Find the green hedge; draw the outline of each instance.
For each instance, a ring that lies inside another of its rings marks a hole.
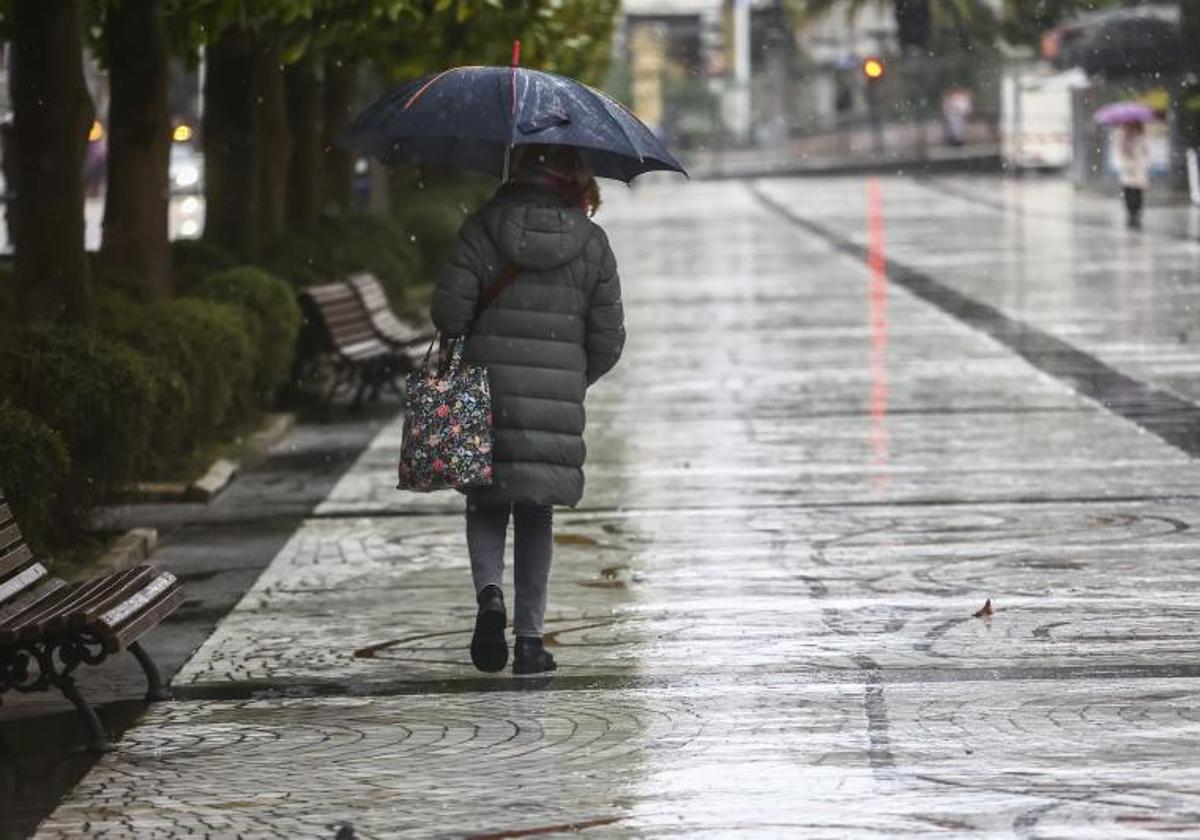
[[[152,317],[160,323],[163,330],[178,337],[180,363],[193,367],[193,400],[196,416],[194,427],[198,438],[211,441],[223,429],[241,422],[256,410],[255,387],[258,353],[252,337],[254,333],[253,315],[237,306],[198,298],[183,298],[154,306]],[[182,361],[185,352],[191,361]]]
[[[102,289],[97,292],[98,328],[102,334],[132,348],[142,355],[156,384],[156,399],[147,466],[153,469],[161,460],[188,449],[194,441],[197,428],[204,420],[196,401],[197,381],[212,374],[184,342],[180,329],[161,315],[162,306],[141,304],[118,292]]]
[[[459,186],[417,188],[406,190],[395,198],[396,205],[393,209],[393,215],[421,251],[424,281],[435,282],[437,272],[452,250],[458,231],[466,217],[482,203],[482,199],[472,190]]]
[[[171,242],[172,261],[176,293],[185,294],[205,278],[213,274],[236,267],[238,263],[237,259],[224,248],[202,239],[182,239]]]
[[[68,536],[58,529],[69,526],[69,522],[58,522],[59,498],[68,479],[69,463],[67,449],[61,436],[32,414],[7,402],[0,402],[0,484],[27,539],[36,550],[43,552],[55,541],[54,536]]]
[[[256,395],[261,401],[270,401],[290,377],[301,320],[301,314],[294,291],[287,283],[253,266],[243,266],[211,276],[201,282],[194,292],[197,297],[239,306],[250,316],[247,320],[251,340],[256,347],[258,356],[254,380]]]
[[[135,478],[148,460],[151,429],[161,398],[155,372],[145,358],[128,347],[90,331],[74,327],[40,325],[11,330],[0,345],[0,390],[16,405],[31,412],[62,435],[73,458],[71,483],[68,489],[71,506],[85,506]]]
[[[416,238],[394,219],[377,214],[324,215],[315,230],[305,235],[290,234],[272,243],[258,264],[298,288],[337,281],[354,272],[368,271],[376,275],[394,301],[403,301],[407,286],[423,275],[422,253]]]

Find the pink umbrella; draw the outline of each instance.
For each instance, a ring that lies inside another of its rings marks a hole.
[[[1113,125],[1133,123],[1146,123],[1156,118],[1155,112],[1150,108],[1140,103],[1127,101],[1108,104],[1100,109],[1094,114],[1094,122],[1105,125]]]

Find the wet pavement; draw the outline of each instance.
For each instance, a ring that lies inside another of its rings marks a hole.
[[[1200,832],[1200,645],[1199,448],[1200,244],[1189,239],[1187,210],[1151,209],[1145,234],[1126,234],[1113,206],[1088,197],[1056,202],[1056,183],[848,178],[664,184],[608,189],[603,217],[622,267],[630,339],[622,365],[590,393],[588,490],[578,510],[558,512],[548,634],[561,669],[553,678],[525,680],[473,672],[466,654],[473,614],[458,496],[401,494],[391,488],[400,421],[387,425],[288,536],[267,569],[174,679],[180,700],[149,711],[43,823],[39,837],[329,836],[349,824],[359,837],[428,836],[894,835],[977,831],[1024,836],[1128,837]],[[973,615],[990,598],[993,615]]]

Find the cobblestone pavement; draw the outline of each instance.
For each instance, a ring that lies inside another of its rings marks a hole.
[[[466,651],[473,615],[458,497],[405,495],[391,489],[399,423],[383,429],[174,680],[181,700],[152,709],[41,826],[40,837],[328,837],[347,824],[361,837],[424,836],[896,835],[977,831],[1024,836],[1121,837],[1200,832],[1195,756],[1200,745],[1200,520],[1196,476],[1200,356],[1178,331],[1200,301],[1200,245],[1160,234],[1140,238],[1070,213],[1032,226],[1018,213],[947,193],[963,186],[894,179],[807,179],[609,188],[604,219],[622,264],[630,337],[625,360],[589,397],[589,490],[578,510],[558,512],[548,637],[562,668],[554,678],[527,680],[472,671]],[[987,598],[995,613],[974,617]]]

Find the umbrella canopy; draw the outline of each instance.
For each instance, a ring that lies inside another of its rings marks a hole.
[[[1144,123],[1153,120],[1156,115],[1152,109],[1140,103],[1127,101],[1108,104],[1102,107],[1094,114],[1094,121],[1099,124],[1110,125],[1133,123]]]
[[[1108,15],[1073,49],[1078,56],[1079,63],[1088,74],[1115,78],[1173,70],[1181,66],[1184,59],[1184,45],[1181,27],[1177,23],[1138,9],[1116,11]]]
[[[457,67],[416,79],[385,94],[355,120],[343,143],[390,164],[401,162],[450,166],[503,175],[508,147],[523,144],[559,144],[578,148],[595,175],[627,181],[650,170],[685,171],[652,131],[622,105],[602,93],[568,77],[519,67],[477,67]]]

